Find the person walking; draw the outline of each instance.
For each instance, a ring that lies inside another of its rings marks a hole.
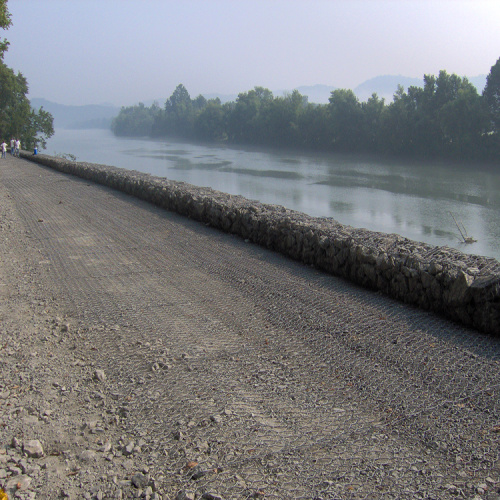
[[[16,142],[15,138],[12,137],[10,141],[11,155],[14,155],[15,149],[15,142]]]
[[[1,148],[1,158],[6,158],[7,144],[5,141],[3,141],[0,146]]]
[[[19,157],[20,147],[21,147],[21,143],[19,139],[18,138],[15,142],[15,156]]]

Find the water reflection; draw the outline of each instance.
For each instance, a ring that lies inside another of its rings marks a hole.
[[[465,203],[482,205],[483,206],[496,205],[500,204],[499,191],[500,185],[494,185],[485,193],[480,190],[479,186],[457,185],[452,182],[443,181],[438,178],[431,179],[414,177],[410,178],[395,174],[382,174],[354,171],[334,170],[331,167],[329,179],[321,180],[315,184],[333,186],[367,188],[377,190],[381,190],[396,194],[403,194],[431,199],[450,199]]]
[[[340,201],[330,201],[329,205],[331,210],[335,212],[342,213],[351,212],[353,209],[353,204],[348,202]]]
[[[75,131],[57,130],[55,135],[49,142],[47,153],[61,152],[75,154],[78,160],[112,165],[141,171],[223,191],[268,203],[277,204],[319,217],[331,217],[346,225],[391,233],[441,246],[446,245],[468,252],[500,258],[500,172],[464,165],[391,161],[381,162],[364,157],[324,154],[292,154],[288,152],[258,150],[253,148],[237,149],[189,144],[176,141],[116,138],[108,131],[92,130]],[[454,215],[478,242],[471,245],[460,244],[458,231],[450,213]]]
[[[304,177],[299,173],[290,171],[268,170],[257,170],[246,168],[226,168],[219,169],[223,172],[226,172],[239,174],[244,175],[254,176],[266,178],[285,179],[301,179]]]

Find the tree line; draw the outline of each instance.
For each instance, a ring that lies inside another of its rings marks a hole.
[[[374,94],[365,102],[360,102],[352,90],[338,89],[331,92],[328,104],[313,104],[296,90],[284,96],[274,96],[270,90],[260,87],[239,94],[235,101],[222,104],[219,99],[205,99],[201,94],[193,100],[184,86],[180,83],[162,108],[156,103],[147,108],[143,103],[129,107],[123,107],[112,123],[112,131],[118,136],[172,137],[213,142],[299,148],[350,153],[356,152],[386,154],[423,158],[443,157],[464,160],[473,159],[491,161],[500,159],[500,57],[489,73],[484,91],[481,96],[474,85],[466,78],[440,71],[438,76],[425,75],[423,87],[411,86],[406,90],[400,85],[390,103]]]
[[[8,143],[11,138],[19,139],[23,149],[32,149],[35,145],[42,149],[46,147],[46,139],[54,134],[52,115],[41,108],[37,110],[33,109],[27,96],[28,92],[28,84],[26,79],[20,72],[16,73],[4,63],[4,56],[10,43],[4,38],[0,43],[0,140],[4,140]],[[7,8],[7,0],[0,0],[0,28],[7,29],[12,25],[11,16]]]

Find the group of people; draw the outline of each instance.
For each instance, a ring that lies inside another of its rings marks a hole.
[[[11,155],[19,157],[19,153],[21,145],[21,143],[19,139],[12,138],[10,141]],[[1,150],[1,156],[2,158],[6,158],[7,149],[8,145],[4,140],[0,146]]]

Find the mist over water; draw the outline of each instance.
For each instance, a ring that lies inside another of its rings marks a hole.
[[[500,259],[500,169],[483,169],[470,165],[371,160],[367,158],[329,154],[299,153],[208,146],[165,140],[117,138],[109,130],[72,130],[58,129],[53,137],[48,141],[47,154],[73,154],[81,161],[111,165],[201,186],[208,186],[221,191],[285,207],[319,217],[331,217],[343,224],[389,233],[396,233],[411,239],[436,245],[453,247],[465,252]],[[468,234],[478,241],[472,244],[460,243],[460,234],[451,214],[464,226]]]

